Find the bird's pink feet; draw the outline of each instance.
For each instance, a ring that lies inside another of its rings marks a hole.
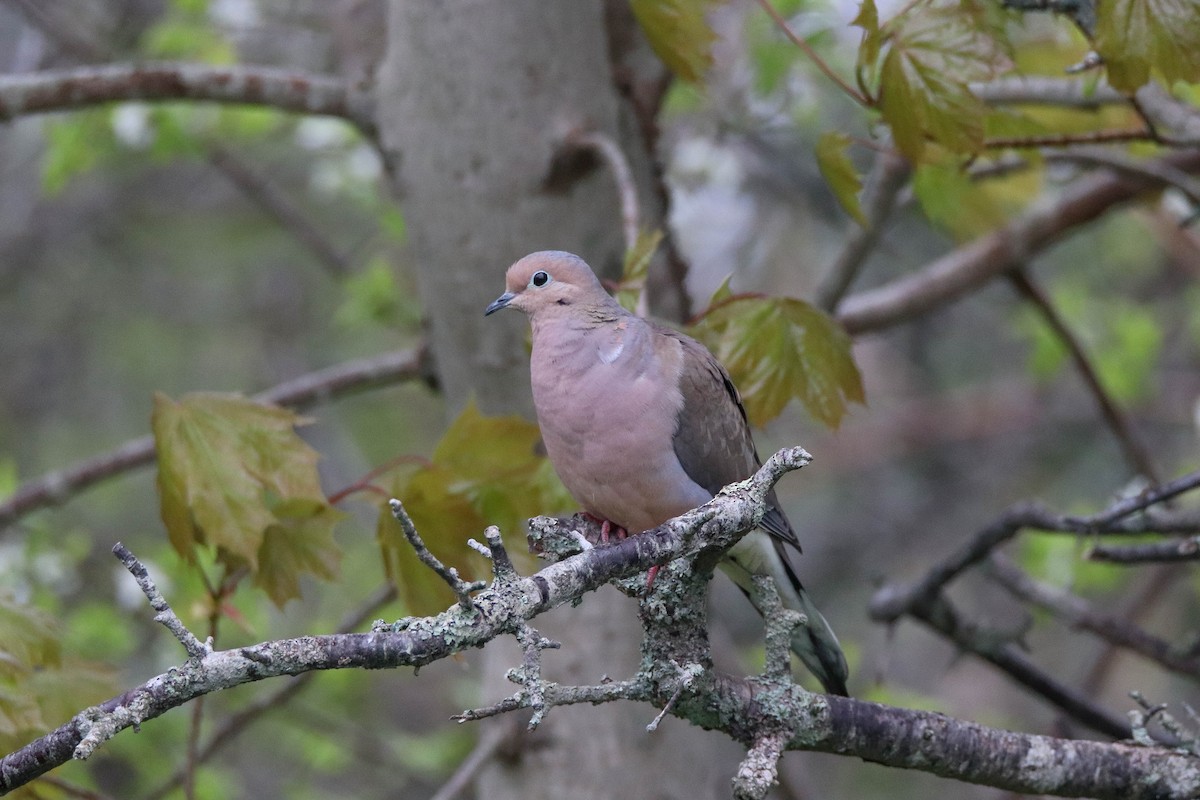
[[[629,537],[628,531],[624,528],[613,523],[609,520],[602,518],[585,511],[581,511],[580,515],[600,525],[600,544],[608,544],[611,538],[620,541]],[[656,565],[651,567],[647,572],[647,580],[645,590],[645,595],[649,595],[652,591],[654,582],[660,568]]]
[[[582,511],[580,515],[601,525],[600,538],[601,544],[608,544],[611,538],[615,538],[618,542],[628,537],[628,531],[624,528],[615,524],[609,520],[594,515],[586,511]]]

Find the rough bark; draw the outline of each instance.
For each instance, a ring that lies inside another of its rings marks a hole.
[[[609,278],[618,275],[624,252],[620,207],[613,176],[592,156],[562,151],[563,140],[574,130],[596,131],[618,144],[630,164],[645,225],[661,224],[661,203],[652,190],[653,171],[635,115],[615,86],[602,1],[570,2],[454,0],[442,3],[392,3],[388,52],[377,74],[379,140],[405,214],[438,379],[452,415],[474,396],[485,413],[531,413],[525,321],[516,314],[482,318],[483,308],[502,291],[505,267],[522,255],[538,249],[564,249],[578,253]],[[493,798],[644,796],[646,786],[695,788],[697,762],[716,774],[732,775],[741,752],[735,743],[677,724],[647,735],[645,709],[625,703],[597,708],[564,709],[550,716],[528,745],[504,749],[509,755],[481,772],[482,796]],[[592,596],[568,617],[547,622],[542,633],[565,644],[562,652],[546,657],[550,678],[570,683],[596,683],[602,674],[627,672],[638,661],[640,636],[635,617],[615,591]],[[499,697],[513,691],[503,676],[518,660],[505,648],[489,648],[482,657],[485,697]],[[712,787],[714,795],[727,792],[727,777]]]

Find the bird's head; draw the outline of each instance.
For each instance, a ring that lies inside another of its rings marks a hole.
[[[540,251],[526,256],[514,263],[506,272],[506,291],[486,308],[485,316],[507,307],[519,309],[531,317],[575,306],[585,308],[613,303],[590,267],[582,258],[564,251]]]

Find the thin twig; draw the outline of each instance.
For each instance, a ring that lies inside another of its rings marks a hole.
[[[355,393],[418,378],[423,374],[426,351],[423,345],[414,348],[346,362],[291,379],[253,396],[256,400],[300,409]],[[21,485],[0,506],[0,531],[35,510],[61,505],[82,491],[102,482],[155,461],[154,437],[144,436],[129,441],[108,452],[42,475]]]
[[[985,660],[1083,725],[1114,739],[1128,738],[1130,726],[1117,715],[1097,704],[1093,697],[1062,681],[1057,677],[1036,666],[1008,636],[972,624],[959,613],[943,595],[923,599],[910,610],[910,614],[927,625],[960,648]]]
[[[1009,279],[1016,289],[1038,312],[1044,321],[1065,348],[1090,393],[1095,400],[1107,425],[1112,432],[1132,469],[1155,484],[1159,483],[1160,479],[1147,449],[1134,433],[1132,424],[1110,395],[1102,383],[1082,345],[1044,292],[1034,283],[1025,270],[1018,269],[1009,273]]]
[[[475,609],[470,594],[486,587],[486,582],[482,581],[467,582],[461,579],[456,568],[446,566],[427,548],[416,529],[412,520],[399,500],[392,498],[388,504],[394,517],[401,526],[406,537],[421,562],[441,577],[454,593],[460,606],[465,610]]]
[[[193,634],[186,627],[171,608],[155,584],[144,565],[119,541],[111,550],[133,576],[156,613],[155,620],[166,627],[183,646],[191,658],[202,659],[213,652],[211,641],[203,643]]]
[[[893,152],[884,150],[878,154],[864,193],[862,205],[868,223],[865,227],[851,220],[841,251],[822,276],[815,293],[815,302],[822,309],[833,313],[842,298],[853,283],[866,259],[878,244],[888,217],[894,208],[896,199],[910,172],[908,162]]]
[[[1153,130],[1141,129],[1122,129],[1093,131],[1080,133],[1070,133],[1008,137],[998,137],[984,140],[983,147],[990,149],[1056,148],[1073,146],[1083,144],[1117,143],[1141,141],[1154,141],[1170,143],[1157,136]]]
[[[313,254],[316,260],[332,278],[339,279],[344,278],[352,272],[351,263],[316,226],[293,201],[270,180],[232,151],[218,144],[210,143],[207,148],[209,162],[230,180],[237,188]]]
[[[508,733],[503,726],[486,727],[475,747],[459,765],[453,774],[429,800],[453,800],[461,794],[479,771],[490,761],[507,737]]]
[[[1086,556],[1090,560],[1127,565],[1154,563],[1190,561],[1200,560],[1200,536],[1154,543],[1124,546],[1100,544],[1093,546]]]
[[[1134,176],[1146,178],[1178,190],[1195,204],[1200,204],[1200,181],[1183,171],[1161,162],[1134,158],[1108,148],[1077,147],[1063,152],[1046,154],[1046,161],[1078,163],[1103,167]]]
[[[1135,496],[1119,501],[1100,514],[1089,518],[1082,518],[1089,526],[1089,531],[1103,527],[1157,504],[1166,502],[1184,493],[1200,488],[1200,470],[1196,470],[1166,483],[1162,483]]]
[[[872,108],[874,103],[840,77],[812,48],[805,40],[794,32],[784,19],[768,0],[758,0],[759,5],[763,8],[790,41],[803,51],[806,55],[824,75],[834,82],[844,93],[860,105],[866,108]]]

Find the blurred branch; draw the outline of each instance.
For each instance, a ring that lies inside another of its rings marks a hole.
[[[992,279],[1021,265],[1074,229],[1101,216],[1116,206],[1137,198],[1144,190],[1162,183],[1149,177],[1102,173],[1080,178],[1065,188],[1055,201],[1033,206],[1020,217],[1001,228],[947,254],[920,270],[880,287],[850,295],[841,305],[837,317],[849,333],[856,334],[888,327],[927,313],[981,287]],[[1148,163],[1192,173],[1200,170],[1200,149],[1171,154]]]
[[[994,556],[993,551],[1025,529],[1093,535],[1160,531],[1168,527],[1187,530],[1196,523],[1194,516],[1143,514],[1130,520],[1132,515],[1200,487],[1200,470],[1118,502],[1097,514],[1084,517],[1056,514],[1037,504],[1025,503],[1011,507],[928,571],[925,577],[909,585],[889,584],[876,591],[868,606],[872,619],[890,625],[907,615],[922,621],[960,647],[982,657],[1091,728],[1117,737],[1128,735],[1128,728],[1120,719],[1095,704],[1088,693],[1066,685],[1036,667],[1011,641],[1012,637],[985,631],[962,618],[943,594],[944,587],[970,567]],[[1160,655],[1154,659],[1193,676],[1200,668],[1187,656],[1161,656],[1161,649],[1141,638],[1137,647]],[[1130,642],[1136,638],[1127,625],[1122,631]],[[1017,585],[1011,574],[997,571],[1001,578],[1011,578],[1013,586]],[[1033,592],[1029,584],[1021,584],[1020,589]],[[1125,733],[1116,733],[1118,725]]]
[[[1150,634],[1137,625],[1119,617],[1103,613],[1083,599],[1069,591],[1034,580],[1009,559],[999,553],[993,553],[987,563],[986,574],[1016,597],[1046,610],[1072,628],[1091,632],[1110,643],[1137,653],[1159,664],[1165,668],[1196,680],[1200,680],[1200,655],[1180,652],[1168,642]],[[1193,551],[1197,549],[1195,539],[1183,539],[1177,544],[1192,542]]]
[[[461,794],[482,768],[488,764],[512,732],[501,726],[495,726],[485,728],[473,750],[459,765],[453,774],[432,797],[431,800],[453,800]]]
[[[1080,147],[1061,152],[1047,154],[1046,159],[1050,161],[1075,163],[1101,167],[1128,174],[1135,177],[1143,177],[1163,185],[1176,188],[1195,204],[1200,204],[1200,180],[1181,170],[1165,164],[1136,159],[1116,150],[1105,148]]]
[[[9,4],[17,8],[29,23],[66,52],[79,59],[97,61],[111,57],[109,50],[83,31],[67,6],[44,3],[39,0],[8,0]]]
[[[422,345],[415,348],[352,361],[310,373],[285,382],[253,396],[255,400],[304,409],[317,403],[358,392],[411,380],[422,376],[426,348]],[[127,442],[108,452],[23,483],[14,493],[0,504],[0,531],[37,509],[61,505],[80,492],[108,479],[154,462],[155,456],[153,436],[144,436]]]
[[[1133,520],[1125,520],[1131,515],[1200,487],[1200,471],[1195,471],[1115,503],[1099,514],[1083,517],[1057,514],[1036,503],[1028,502],[1012,506],[931,569],[924,578],[907,586],[896,584],[886,585],[876,592],[870,603],[872,616],[881,622],[893,622],[924,600],[935,598],[943,587],[967,569],[985,559],[997,548],[1025,529],[1091,535],[1160,532],[1168,529],[1189,532],[1197,521],[1194,516],[1161,516],[1148,514]]]
[[[567,135],[564,144],[569,147],[583,148],[591,151],[605,163],[614,179],[617,188],[622,216],[622,227],[626,253],[632,252],[636,247],[639,231],[640,212],[636,186],[628,160],[616,141],[602,132],[586,130],[576,130]]]
[[[1128,103],[1128,97],[1106,85],[1095,85],[1092,81],[1075,78],[1059,78],[1036,76],[1006,77],[987,82],[970,84],[971,92],[989,105],[1047,105],[1064,106],[1093,110],[1108,105],[1120,105]]]
[[[1043,698],[1072,718],[1091,729],[1115,739],[1129,738],[1130,726],[1125,720],[1096,703],[1089,694],[1060,680],[1034,664],[1014,640],[1014,635],[988,629],[966,620],[943,594],[921,596],[910,606],[907,613],[928,626],[962,650],[973,654],[991,664],[1034,693]],[[875,621],[890,621],[880,613],[873,598],[869,612]]]
[[[1151,562],[1171,562],[1200,560],[1200,536],[1147,544],[1122,546],[1097,544],[1088,552],[1087,557],[1092,560],[1120,564],[1139,564]]]
[[[906,160],[889,150],[878,153],[863,199],[863,211],[868,223],[865,227],[854,221],[850,222],[841,252],[822,276],[815,295],[815,303],[823,309],[832,313],[857,276],[863,264],[878,244],[888,217],[896,205],[896,200],[910,173],[910,167]]]
[[[296,204],[271,181],[233,152],[215,143],[211,143],[206,147],[209,160],[217,169],[235,184],[237,188],[309,250],[332,277],[338,279],[346,277],[352,270],[351,264],[316,227]]]
[[[874,102],[851,86],[836,73],[812,48],[805,40],[794,32],[784,19],[768,0],[758,0],[759,5],[763,8],[788,39],[802,51],[826,77],[832,81],[848,96],[861,106],[868,108],[873,107]]]
[[[657,707],[677,698],[670,713],[724,733],[750,746],[781,723],[790,731],[778,747],[830,752],[1016,791],[1127,800],[1192,798],[1200,788],[1194,758],[1158,747],[1070,740],[1003,731],[933,713],[809,693],[771,677],[738,678],[716,672],[688,659],[703,632],[677,629],[679,607],[652,595],[640,604],[650,650],[668,658],[649,660],[639,676]],[[83,742],[97,743],[199,696],[257,680],[321,669],[419,666],[483,644],[550,609],[568,603],[614,579],[631,578],[648,567],[727,549],[762,516],[770,489],[783,473],[807,463],[807,453],[794,448],[776,453],[756,475],[725,490],[708,503],[657,528],[607,547],[590,547],[536,573],[482,590],[470,612],[456,604],[434,617],[410,618],[368,633],[301,637],[215,652],[188,661],[115,698],[79,714],[72,721],[0,761],[0,791],[8,792],[75,756],[86,757],[91,749],[75,750]],[[544,537],[551,529],[566,540],[577,541],[579,521],[538,519]],[[689,579],[702,590],[709,573],[697,574],[690,563],[668,577]],[[689,625],[703,621],[703,611],[684,613]],[[677,658],[669,658],[673,641]]]
[[[0,76],[0,122],[21,116],[59,111],[77,110],[101,104],[123,101],[189,100],[262,106],[291,112],[339,117],[354,125],[370,139],[374,134],[374,121],[369,95],[334,77],[260,66],[219,66],[181,62],[149,62],[132,64],[114,64]]]
[[[1154,484],[1161,482],[1148,450],[1134,433],[1132,424],[1107,391],[1082,346],[1045,293],[1031,279],[1025,270],[1019,268],[1009,272],[1009,278],[1016,289],[1039,313],[1047,325],[1065,348],[1089,391],[1095,400],[1107,425],[1113,433],[1131,468]]]

